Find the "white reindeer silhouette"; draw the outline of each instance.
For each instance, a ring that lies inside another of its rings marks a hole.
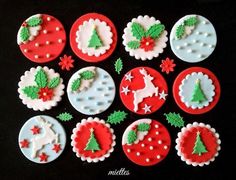
[[[134,107],[134,111],[137,112],[138,108],[138,104],[143,101],[143,99],[147,97],[152,97],[154,93],[156,97],[157,95],[158,97],[158,87],[154,87],[156,86],[152,83],[152,81],[154,78],[148,74],[147,75],[147,71],[143,68],[139,71],[142,75],[144,75],[143,77],[145,85],[146,86],[142,89],[140,89],[133,91],[132,91],[134,95],[134,102],[133,100]]]
[[[43,136],[37,136],[31,139],[32,145],[32,152],[31,157],[34,158],[36,157],[38,151],[43,148],[43,146],[53,142],[58,143],[58,134],[54,132],[51,128],[52,124],[51,124],[45,120],[41,117],[36,117],[38,118],[37,121],[42,125],[40,126],[44,129],[44,133]]]

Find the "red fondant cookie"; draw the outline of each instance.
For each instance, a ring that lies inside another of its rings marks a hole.
[[[84,119],[80,122],[82,123],[77,123],[76,128],[73,129],[73,133],[71,137],[72,141],[73,150],[76,154],[76,156],[81,158],[82,161],[92,162],[96,162],[105,160],[105,158],[109,157],[111,152],[113,152],[113,148],[115,145],[115,135],[113,134],[113,130],[108,123],[107,125],[104,120],[99,120],[101,119],[89,117],[88,119]]]
[[[149,119],[141,119],[132,123],[125,131],[122,138],[122,143],[123,149],[127,157],[133,162],[139,165],[144,166],[149,166],[154,165],[158,163],[164,159],[167,155],[169,151],[171,143],[170,135],[169,135],[168,131],[162,124],[157,121]]]
[[[65,46],[66,42],[66,34],[63,26],[59,20],[52,16],[44,14],[37,14],[30,17],[24,21],[19,30],[17,36],[17,42],[22,52],[26,57],[32,61],[39,63],[43,63],[51,61],[57,58],[63,50]]]
[[[185,70],[178,75],[173,85],[173,95],[176,102],[179,107],[186,112],[192,114],[201,114],[209,111],[216,105],[219,100],[220,96],[220,85],[218,80],[214,74],[212,72],[205,68],[199,67],[193,67]]]
[[[219,135],[210,125],[206,125],[202,123],[198,123],[196,122],[192,124],[188,124],[186,127],[182,128],[181,132],[179,134],[178,132],[178,137],[176,141],[177,145],[176,146],[176,150],[178,151],[178,155],[182,158],[180,159],[184,161],[189,165],[198,166],[208,165],[210,162],[214,161],[216,156],[218,156],[218,152],[220,149],[220,145],[221,141],[219,139]]]
[[[115,27],[111,20],[109,19],[105,16],[100,14],[94,13],[89,13],[82,16],[76,20],[72,27],[70,31],[70,44],[72,49],[77,56],[82,59],[89,62],[98,62],[107,59],[113,52],[116,46],[117,42],[117,32]]]
[[[126,73],[121,82],[120,87],[120,96],[123,103],[129,110],[134,112],[138,114],[149,114],[154,112],[160,108],[164,103],[166,101],[166,97],[168,92],[168,88],[165,80],[161,74],[155,70],[151,68],[147,67],[138,67],[133,69]]]

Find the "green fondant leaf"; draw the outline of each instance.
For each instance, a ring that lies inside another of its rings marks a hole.
[[[54,88],[58,86],[60,82],[60,78],[58,77],[54,77],[56,78],[51,79],[48,84],[49,89],[50,88]]]
[[[43,88],[47,86],[47,79],[48,81],[47,76],[45,72],[41,67],[37,72],[35,76],[35,81],[38,86],[38,87]]]
[[[57,117],[59,120],[64,121],[70,121],[73,117],[70,113],[64,112],[65,113],[60,113]]]
[[[176,29],[176,35],[177,39],[181,39],[183,36],[185,32],[185,26],[181,24],[182,25],[179,25]]]
[[[37,26],[41,24],[42,23],[42,19],[39,17],[34,17],[30,18],[27,22],[27,25],[31,27]]]
[[[129,41],[127,45],[130,49],[136,49],[140,47],[140,42],[138,41]]]
[[[119,75],[122,70],[123,68],[123,63],[121,58],[118,58],[115,63],[115,70]]]
[[[136,39],[141,40],[144,36],[145,38],[145,31],[143,27],[138,23],[134,22],[135,23],[132,23],[131,27],[131,31],[133,35]]]
[[[184,25],[187,26],[195,26],[198,22],[198,21],[197,17],[191,17],[189,18],[184,21]]]
[[[32,99],[38,99],[38,97],[39,87],[35,86],[28,86],[23,89],[23,93],[28,97]]]
[[[94,78],[95,77],[95,73],[92,71],[87,70],[81,73],[80,74],[81,78],[85,80],[89,80]]]
[[[30,35],[29,31],[27,27],[22,27],[20,33],[20,37],[22,41],[27,41],[29,39]]]
[[[173,126],[178,127],[182,127],[184,126],[184,122],[182,116],[181,118],[180,114],[169,112],[171,113],[164,114],[168,122],[169,123]]]
[[[74,80],[72,84],[71,89],[73,91],[77,91],[81,84],[81,78],[78,78]]]
[[[146,36],[148,36],[154,39],[156,39],[160,37],[160,36],[163,32],[165,28],[166,27],[162,24],[155,24],[151,26],[148,30],[146,34]]]
[[[140,131],[148,131],[150,129],[150,125],[147,123],[140,123],[139,125],[138,123],[137,130]]]
[[[134,143],[137,138],[137,135],[135,131],[134,130],[130,130],[127,136],[127,140],[128,144],[130,144]]]
[[[120,111],[115,111],[111,114],[108,116],[107,122],[111,124],[117,124],[123,121],[124,121],[125,117],[126,119],[127,113],[123,111],[118,110]]]

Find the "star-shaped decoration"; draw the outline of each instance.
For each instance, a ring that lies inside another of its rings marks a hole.
[[[40,162],[44,162],[42,161],[47,162],[48,157],[49,157],[46,153],[42,152],[40,156],[39,154]]]
[[[20,141],[20,147],[23,148],[28,148],[29,146],[29,141],[27,139],[23,139],[25,140]]]
[[[54,144],[54,146],[52,150],[54,150],[57,154],[61,149],[60,144]]]
[[[169,94],[165,94],[164,90],[160,93],[159,94],[159,99],[161,99],[166,100],[166,96]]]
[[[146,103],[144,106],[145,107],[141,109],[143,109],[145,114],[148,112],[151,112],[150,108],[152,107],[150,105],[149,107]]]
[[[29,129],[32,131],[33,135],[39,134],[40,132],[40,128],[37,126],[33,126],[33,128]]]
[[[125,79],[126,81],[130,81],[131,83],[133,76],[131,74],[131,72],[130,72],[126,74],[125,75]]]
[[[122,87],[122,89],[121,93],[124,93],[126,96],[128,93],[129,91],[130,93],[129,86],[125,86],[127,87]]]

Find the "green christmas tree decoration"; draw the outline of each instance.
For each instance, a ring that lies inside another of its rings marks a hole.
[[[192,154],[198,154],[199,156],[203,155],[201,154],[204,153],[208,152],[201,138],[200,133],[198,130],[195,143]]]
[[[182,127],[184,126],[184,122],[182,116],[181,118],[180,114],[169,112],[171,113],[164,114],[169,124],[171,124],[173,126],[178,127]]]
[[[118,58],[115,62],[114,67],[115,65],[115,70],[119,75],[122,70],[123,68],[123,63],[121,58]]]
[[[147,123],[140,123],[137,127],[138,132],[139,131],[143,131],[141,132],[145,131],[149,131],[150,127],[151,126]]]
[[[204,94],[203,89],[202,91],[200,81],[201,80],[197,79],[195,85],[192,96],[191,101],[194,102],[201,103],[203,101],[207,100],[205,95]]]
[[[111,114],[108,116],[107,122],[111,124],[118,124],[123,121],[124,121],[125,117],[126,119],[127,113],[123,111],[118,110],[120,111],[115,111]]]
[[[91,47],[96,49],[102,46],[103,46],[102,40],[100,38],[96,29],[96,27],[94,27],[91,37],[89,41],[88,47]]]
[[[132,130],[130,130],[127,136],[128,145],[129,144],[130,144],[134,143],[137,138],[137,136],[136,131]]]
[[[95,137],[94,133],[94,129],[92,127],[90,130],[90,137],[88,141],[84,150],[90,150],[94,153],[96,151],[100,150],[99,144],[98,143]]]
[[[60,113],[57,117],[59,120],[64,121],[70,121],[73,117],[70,113],[64,112],[65,113]]]

